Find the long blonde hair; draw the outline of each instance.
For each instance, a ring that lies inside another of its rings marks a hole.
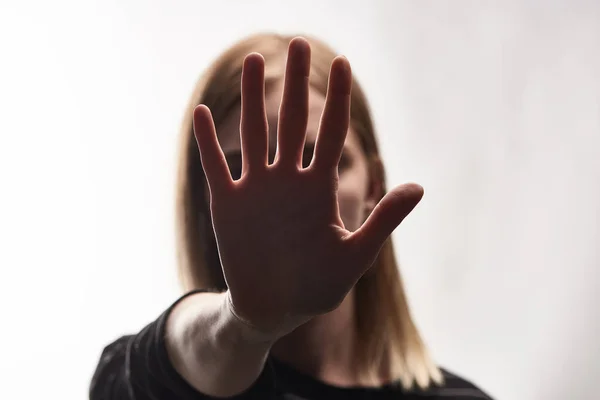
[[[180,278],[185,291],[200,288],[223,291],[227,289],[221,269],[204,184],[205,178],[192,128],[192,117],[195,106],[202,103],[210,108],[217,127],[240,102],[243,58],[250,52],[259,52],[264,56],[266,90],[283,78],[288,44],[293,37],[274,34],[257,34],[240,41],[221,54],[201,77],[194,90],[185,113],[181,133],[176,199],[177,239]],[[389,372],[389,378],[408,389],[416,385],[423,388],[442,381],[441,372],[431,359],[411,316],[395,256],[391,237],[382,248],[370,272],[356,284],[356,316],[358,337],[357,362],[365,379],[374,383],[382,367]],[[351,125],[358,135],[369,166],[372,179],[379,180],[385,193],[385,176],[379,162],[379,153],[373,123],[366,98],[358,83],[354,79],[351,97]],[[310,81],[311,87],[326,95],[329,66],[336,55],[332,49],[317,39],[305,36],[311,45],[312,53]]]

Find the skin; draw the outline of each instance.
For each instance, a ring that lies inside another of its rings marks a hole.
[[[269,353],[324,382],[343,386],[360,385],[353,367],[355,360],[351,350],[356,337],[353,328],[354,286],[372,265],[384,242],[421,199],[424,190],[417,184],[405,184],[392,189],[373,207],[380,185],[371,179],[355,133],[350,128],[351,68],[344,56],[333,59],[326,98],[309,89],[310,47],[301,37],[290,42],[283,89],[278,88],[264,96],[264,59],[258,54],[247,55],[243,65],[241,110],[235,111],[217,132],[209,109],[201,104],[194,110],[194,130],[210,195],[211,216],[223,272],[228,288],[224,294],[190,296],[175,308],[167,323],[168,351],[175,367],[187,381],[202,392],[225,397],[248,388],[260,372]],[[313,159],[303,162],[303,153],[314,143]]]
[[[277,341],[270,353],[301,371],[331,384],[347,386],[360,384],[353,369],[354,365],[352,351],[356,337],[353,327],[355,323],[354,312],[355,291],[352,289],[339,307],[333,311],[315,318]],[[381,183],[371,179],[366,157],[362,149],[356,132],[350,127],[344,143],[341,160],[338,168],[339,180],[338,199],[340,216],[346,229],[353,231],[359,228],[375,205],[380,195]],[[239,130],[241,115],[241,107],[237,107],[217,128],[219,143],[227,160],[228,167],[234,179],[239,179],[242,171],[242,149]],[[325,105],[325,96],[311,87],[308,94],[308,115],[306,136],[303,154],[303,167],[308,167],[312,158],[321,116]],[[282,80],[265,95],[265,105],[268,125],[269,163],[274,161],[277,145],[278,116],[284,89]]]

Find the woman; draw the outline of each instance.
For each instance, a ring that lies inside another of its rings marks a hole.
[[[489,398],[472,384],[435,366],[412,320],[394,256],[390,234],[422,198],[422,188],[414,183],[400,186],[386,194],[384,174],[366,98],[351,74],[349,63],[318,40],[271,35],[256,35],[239,42],[214,62],[196,87],[184,120],[177,196],[181,276],[186,293],[156,320],[136,335],[123,337],[106,348],[91,383],[91,399],[198,399],[221,398],[258,399],[368,399],[413,398],[476,399]]]

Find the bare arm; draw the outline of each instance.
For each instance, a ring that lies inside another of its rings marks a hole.
[[[224,293],[194,293],[184,298],[136,335],[120,339],[105,349],[91,385],[90,398],[94,400],[195,399],[234,396],[246,391],[246,398],[273,398],[268,376],[261,380],[269,350],[275,341],[312,318],[335,309],[372,264],[385,240],[419,201],[423,193],[421,186],[410,184],[399,186],[384,196],[361,227],[353,232],[346,230],[339,214],[337,191],[339,178],[338,166],[349,124],[351,84],[352,80],[350,66],[345,58],[339,56],[332,62],[325,106],[311,164],[303,169],[301,156],[307,123],[310,61],[310,47],[304,39],[295,39],[290,43],[278,129],[278,155],[272,165],[267,165],[268,137],[264,93],[264,58],[254,53],[246,57],[242,73],[242,112],[240,133],[242,145],[242,175],[239,181],[233,180],[218,140],[212,115],[206,106],[197,106],[194,113],[194,131],[209,188],[211,216],[223,272],[229,290]]]
[[[419,185],[403,185],[388,193],[379,203],[362,227],[353,232],[345,230],[339,214],[337,191],[339,176],[338,167],[350,120],[351,69],[346,58],[338,57],[332,62],[326,100],[312,161],[307,168],[302,168],[301,157],[307,126],[310,61],[310,46],[304,39],[293,39],[289,46],[284,89],[278,123],[276,161],[268,166],[268,126],[265,109],[264,59],[256,53],[245,58],[242,74],[240,137],[242,145],[242,177],[234,182],[218,139],[212,115],[205,105],[197,106],[194,113],[194,130],[210,194],[210,210],[222,268],[228,289],[225,294],[192,296],[177,306],[167,324],[167,348],[176,370],[198,391],[212,395],[230,396],[248,389],[262,372],[270,348],[274,341],[316,316],[335,309],[360,278],[371,266],[385,240],[419,201],[423,192]]]
[[[178,304],[172,311],[167,321],[166,330],[166,345],[169,357],[174,367],[189,384],[202,393],[217,397],[230,397],[244,392],[255,382],[263,370],[269,350],[274,341],[265,335],[260,334],[235,317],[231,310],[227,292],[222,293],[199,293],[189,296]]]

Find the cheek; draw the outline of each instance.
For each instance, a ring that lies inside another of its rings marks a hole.
[[[350,231],[354,231],[360,227],[363,222],[365,211],[366,188],[365,179],[361,179],[360,175],[341,174],[339,182],[338,198],[340,214],[346,229]]]

